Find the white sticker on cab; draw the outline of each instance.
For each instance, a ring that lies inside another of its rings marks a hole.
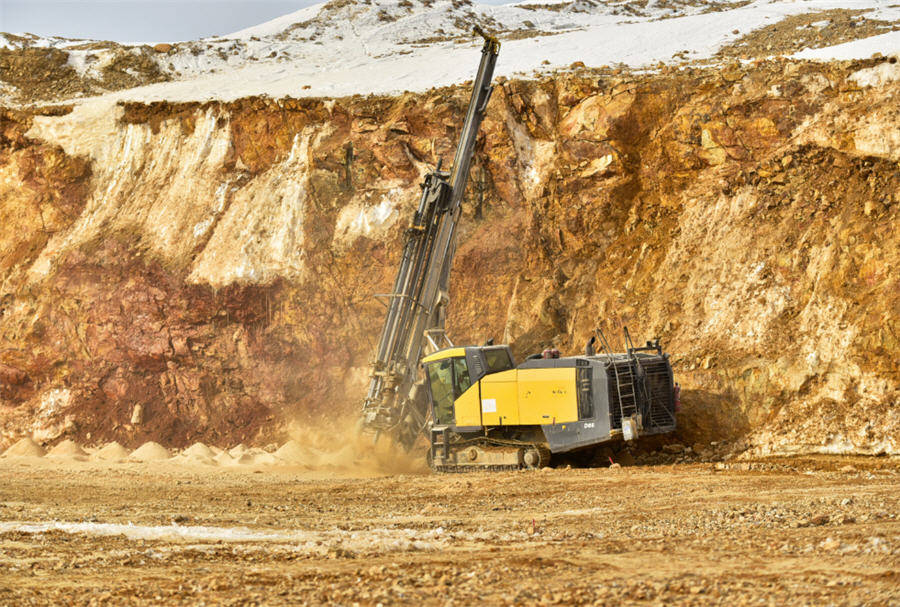
[[[497,411],[496,406],[496,399],[482,399],[481,403],[482,405],[482,413],[494,413]]]

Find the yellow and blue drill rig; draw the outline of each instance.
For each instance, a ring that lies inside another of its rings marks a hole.
[[[433,470],[446,472],[537,468],[547,465],[552,454],[576,451],[619,440],[633,440],[643,435],[665,433],[675,429],[676,392],[668,355],[663,352],[657,340],[635,348],[626,328],[624,353],[614,353],[599,328],[587,343],[585,355],[560,357],[555,353],[533,356],[517,366],[508,345],[454,346],[445,332],[445,313],[449,300],[449,281],[462,202],[478,132],[493,90],[491,82],[500,46],[497,39],[475,28],[484,40],[480,63],[451,171],[441,171],[441,163],[424,179],[420,201],[407,232],[401,260],[391,294],[386,294],[387,312],[376,351],[361,422],[362,430],[387,436],[408,451],[424,435],[429,442],[428,461]]]

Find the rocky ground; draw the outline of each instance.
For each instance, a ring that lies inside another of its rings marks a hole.
[[[766,57],[776,54],[789,55],[805,49],[821,48],[869,37],[900,28],[896,22],[870,18],[866,17],[867,10],[834,9],[789,16],[774,24],[752,31],[719,51],[719,57],[739,57],[743,59]]]
[[[755,456],[798,453],[900,453],[900,286],[898,282],[900,201],[900,66],[892,55],[825,63],[772,56],[876,36],[895,28],[890,7],[795,14],[753,31],[729,30],[734,42],[704,67],[685,59],[636,73],[623,66],[589,68],[576,62],[563,72],[520,79],[498,78],[476,151],[459,231],[447,326],[455,343],[509,342],[518,360],[549,345],[576,354],[599,324],[617,347],[625,324],[639,340],[659,337],[672,359],[683,405],[667,459],[720,461],[743,450]],[[230,101],[120,101],[110,96],[68,101],[60,104],[0,108],[0,450],[28,435],[47,450],[68,439],[93,448],[114,440],[131,450],[150,440],[175,449],[201,441],[226,448],[286,441],[292,423],[321,428],[358,411],[383,308],[371,295],[390,289],[404,233],[426,171],[453,153],[469,93],[466,84],[390,96],[360,95],[338,98],[249,97]],[[76,54],[109,51],[20,36],[0,52],[0,61],[25,61],[2,72],[29,78],[21,90],[68,84],[78,70],[101,77]],[[658,11],[666,5],[717,20],[739,4],[699,2],[597,4],[595,10]],[[353,14],[380,24],[375,5],[335,1],[323,15]],[[127,53],[138,62],[183,52],[165,45]],[[276,29],[290,39],[337,19]],[[578,4],[566,4],[563,10],[514,8],[567,20]],[[402,19],[422,20],[426,6],[395,5]],[[119,86],[132,87],[140,66],[122,64]],[[52,69],[28,61],[40,48],[54,56]],[[186,54],[202,60],[209,49],[193,46]],[[470,10],[466,2],[433,9]],[[238,37],[252,47],[256,32]]]
[[[888,458],[809,458],[747,463],[746,470],[703,464],[486,474],[363,476],[339,469],[313,471],[288,468],[215,470],[180,465],[112,464],[7,458],[0,461],[0,602],[7,604],[426,604],[565,604],[598,602],[608,605],[896,605],[900,600],[900,500],[897,462]]]
[[[5,34],[6,46],[0,46],[0,94],[6,94],[8,102],[29,103],[66,99],[124,89],[169,80],[172,74],[164,73],[163,62],[156,56],[160,53],[147,45],[130,47],[111,42],[71,41],[66,49],[34,44],[33,37]],[[75,53],[80,53],[83,63],[94,64],[91,69],[77,69],[78,63],[71,61]],[[164,45],[160,49],[172,46]]]

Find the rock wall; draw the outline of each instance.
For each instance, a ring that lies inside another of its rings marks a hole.
[[[897,452],[900,306],[898,207],[900,200],[900,115],[891,97],[900,93],[898,65],[873,61],[837,64],[766,62],[717,70],[682,70],[642,76],[583,71],[535,81],[503,81],[494,93],[472,171],[451,289],[449,332],[457,343],[506,339],[520,358],[551,343],[568,352],[580,351],[592,328],[629,326],[639,338],[662,337],[684,391],[680,436],[689,443],[738,438],[760,452]],[[417,201],[420,178],[439,158],[450,160],[469,92],[460,87],[389,98],[356,97],[336,100],[248,99],[231,103],[112,105],[101,100],[37,113],[4,112],[0,132],[0,278],[0,418],[5,442],[31,432],[41,441],[114,439],[132,445],[151,439],[179,447],[198,439],[219,444],[267,440],[293,419],[315,425],[358,408],[383,309],[370,295],[389,290],[406,223]]]

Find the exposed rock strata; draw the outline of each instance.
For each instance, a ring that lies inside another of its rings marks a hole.
[[[476,156],[453,276],[449,328],[457,343],[506,338],[520,357],[550,343],[574,352],[598,323],[627,324],[641,337],[659,336],[674,355],[677,377],[685,389],[681,431],[688,442],[745,436],[762,451],[897,452],[900,300],[898,219],[900,140],[896,79],[883,77],[871,88],[863,70],[897,71],[896,64],[868,62],[829,65],[770,62],[747,68],[597,78],[588,72],[554,79],[503,82],[494,95]],[[6,443],[32,430],[45,442],[65,437],[136,445],[150,438],[168,445],[254,441],[294,417],[310,419],[351,411],[358,406],[382,308],[370,295],[388,289],[421,176],[440,156],[449,161],[467,97],[465,87],[399,97],[289,100],[251,99],[225,104],[83,105],[60,117],[6,112],[0,129],[1,217],[0,395]],[[135,405],[141,405],[140,423],[132,423]]]

